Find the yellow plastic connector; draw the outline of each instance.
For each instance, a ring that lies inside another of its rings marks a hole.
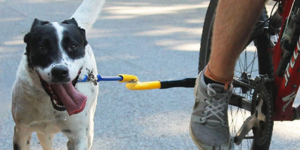
[[[120,76],[124,79],[121,81],[118,82],[137,82],[138,81],[138,77],[137,77],[133,75],[121,74],[117,75]]]
[[[137,81],[139,82],[134,82],[126,83],[126,88],[132,90],[146,90],[155,89],[159,89],[161,87],[161,83],[158,81],[142,82]]]
[[[118,81],[123,83],[126,82],[126,88],[130,90],[142,90],[157,89],[161,88],[161,84],[160,81],[156,81],[142,82],[138,81],[138,78],[136,76],[132,75],[120,74],[119,77],[120,75],[123,79],[122,81]]]

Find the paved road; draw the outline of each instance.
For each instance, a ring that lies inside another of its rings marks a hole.
[[[88,34],[88,40],[94,50],[99,71],[101,75],[135,74],[142,80],[148,80],[169,79],[196,76],[199,45],[205,13],[209,0],[170,0],[166,1],[156,0],[133,0],[129,1],[115,0],[109,0],[105,6],[93,29]],[[175,89],[144,91],[129,91],[125,89],[124,85],[116,82],[102,82],[100,86],[100,91],[95,120],[95,133],[93,149],[196,149],[188,133],[188,126],[194,100],[193,89],[187,89],[181,88]],[[10,112],[11,90],[18,64],[23,53],[24,44],[22,40],[25,33],[29,31],[30,26],[34,18],[52,21],[61,21],[70,17],[82,0],[0,0],[0,93],[1,97],[0,110],[0,149],[12,149],[13,123]],[[300,139],[299,122],[289,123],[275,123],[272,149],[300,149],[298,144]],[[62,134],[58,134],[54,141],[54,149],[66,149],[65,144],[67,140]],[[32,149],[41,149],[35,134],[32,141]]]

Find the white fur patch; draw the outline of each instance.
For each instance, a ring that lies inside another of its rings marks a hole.
[[[62,43],[63,35],[64,27],[62,26],[57,22],[52,22],[52,24],[56,30],[57,35],[58,39],[58,44],[60,49],[62,50],[61,41]]]

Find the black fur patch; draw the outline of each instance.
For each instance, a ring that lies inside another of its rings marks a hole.
[[[79,30],[82,37],[82,42],[84,45],[85,47],[88,43],[86,37],[86,35],[85,30],[79,27],[75,19],[73,18],[71,18],[71,19],[63,21],[62,23],[64,24],[75,25],[78,30]]]
[[[16,143],[13,144],[13,149],[16,150],[21,150],[20,146]]]
[[[72,131],[68,129],[63,129],[62,132],[65,133],[69,134],[73,132]]]
[[[62,56],[59,52],[59,48],[57,35],[56,30],[52,24],[37,25],[33,24],[32,28],[30,32],[31,33],[26,34],[24,38],[24,42],[27,44],[26,49],[26,53],[28,61],[29,67],[33,68],[34,67],[38,67],[45,68],[52,64],[54,61],[59,62]]]
[[[69,24],[63,23],[67,21],[65,21],[61,24],[65,27],[65,31],[63,33],[62,47],[71,59],[78,59],[84,57],[85,53],[85,47],[87,44],[87,42],[85,34],[85,30],[78,27],[77,23],[67,23]],[[74,18],[72,22],[76,21],[74,20]]]

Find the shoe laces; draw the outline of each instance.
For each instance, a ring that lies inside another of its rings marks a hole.
[[[227,99],[226,99],[228,95],[226,92],[218,93],[216,91],[212,86],[211,84],[208,84],[207,89],[207,93],[209,97],[209,98],[204,100],[204,102],[208,105],[204,108],[206,109],[203,111],[204,116],[200,118],[200,122],[203,123],[207,122],[209,123],[216,124],[220,124],[225,127],[228,126],[227,122],[227,118],[225,113],[227,113],[227,109],[225,112],[225,108],[226,109],[228,104]],[[210,127],[214,127],[216,126],[212,126]]]

